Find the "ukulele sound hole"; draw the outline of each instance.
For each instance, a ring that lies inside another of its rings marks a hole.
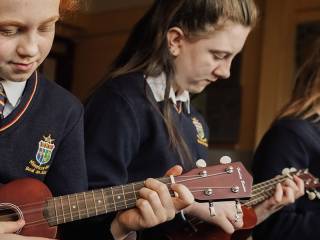
[[[3,205],[1,206],[0,204],[0,222],[3,221],[15,221],[19,219],[19,214],[17,214],[17,213],[12,207]]]

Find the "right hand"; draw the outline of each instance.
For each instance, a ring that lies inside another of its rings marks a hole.
[[[222,201],[220,202],[215,202],[213,203],[216,214],[215,216],[210,216],[209,207],[208,203],[201,203],[195,202],[184,210],[184,213],[193,216],[211,224],[217,225],[223,229],[226,233],[231,234],[236,230],[241,228],[243,225],[243,217],[242,210],[240,214],[237,214],[236,201]],[[236,220],[236,215],[240,218]]]
[[[17,220],[19,221],[7,222],[0,222],[0,239],[3,240],[50,240],[50,239],[38,237],[30,237],[22,236],[17,234],[13,234],[16,232],[20,229],[25,225],[25,222],[22,220]]]

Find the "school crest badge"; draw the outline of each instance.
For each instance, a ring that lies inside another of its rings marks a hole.
[[[43,165],[49,162],[51,158],[54,147],[55,149],[54,139],[51,138],[51,135],[47,136],[43,136],[43,140],[39,141],[38,145],[38,149],[36,155],[36,161],[41,165]]]
[[[193,117],[192,120],[192,122],[196,129],[197,133],[197,142],[202,145],[206,147],[208,147],[208,141],[206,137],[205,138],[205,134],[203,126],[199,120],[197,118]]]

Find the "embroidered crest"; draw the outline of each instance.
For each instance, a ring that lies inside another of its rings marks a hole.
[[[208,141],[206,137],[205,138],[205,133],[203,127],[203,125],[201,123],[197,118],[193,117],[192,120],[193,123],[196,129],[197,133],[197,142],[202,145],[206,147],[208,147]]]
[[[43,140],[39,141],[38,146],[38,150],[36,154],[36,158],[37,162],[41,165],[43,165],[49,162],[51,158],[53,150],[54,150],[55,146],[53,143],[54,139],[51,138],[51,135],[47,136],[43,136]]]

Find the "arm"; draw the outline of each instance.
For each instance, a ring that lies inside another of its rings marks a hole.
[[[139,151],[140,144],[140,127],[137,120],[132,106],[118,93],[108,89],[107,91],[97,95],[92,99],[87,106],[86,112],[85,129],[87,163],[90,188],[93,188],[117,185],[127,183],[128,179],[128,169],[132,161]],[[173,214],[180,208],[174,204],[175,211],[173,211],[172,200],[169,194],[168,189],[155,180],[148,180],[145,187],[140,192],[142,198],[138,200],[136,208],[118,213],[115,217],[115,214],[108,214],[110,216],[97,218],[87,225],[94,233],[94,239],[106,239],[107,229],[111,227],[112,235],[117,239],[123,239],[128,232],[151,227],[163,222],[171,219]],[[180,194],[185,206],[188,202],[183,193],[187,189],[181,190],[177,189]],[[111,233],[108,237],[111,238]]]
[[[311,159],[308,138],[303,135],[297,133],[294,129],[283,126],[274,126],[266,135],[263,139],[256,152],[253,165],[253,171],[255,179],[258,182],[271,178],[278,174],[286,167],[294,167],[298,169],[309,167]],[[271,216],[258,226],[255,228],[254,235],[258,240],[262,235],[266,239],[292,239],[303,236],[306,237],[316,236],[320,231],[317,225],[317,220],[319,216],[316,212],[312,210],[312,203],[305,198],[300,198],[293,204],[287,206]],[[302,189],[301,184],[300,186],[298,192]],[[299,186],[298,181],[295,185]],[[306,131],[307,130],[301,131],[302,133]]]

